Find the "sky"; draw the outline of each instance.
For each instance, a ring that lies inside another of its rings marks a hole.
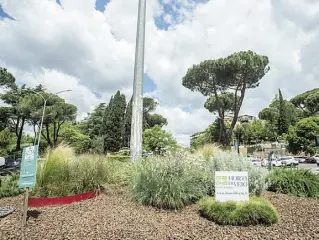
[[[188,146],[190,134],[204,130],[216,117],[203,107],[205,97],[182,86],[182,78],[191,66],[205,60],[225,57],[235,52],[246,50],[252,50],[259,54],[268,56],[271,70],[262,80],[258,88],[248,90],[240,113],[257,116],[260,110],[268,106],[280,87],[285,98],[290,98],[305,91],[319,86],[319,1],[315,0],[183,0],[148,0],[146,22],[144,95],[158,99],[160,104],[156,111],[168,119],[167,130],[171,132],[180,144]],[[61,94],[69,103],[75,104],[78,108],[78,119],[83,119],[99,102],[107,102],[112,94],[119,90],[129,99],[132,94],[137,13],[138,0],[0,0],[0,66],[8,69],[16,78],[20,84],[24,83],[31,87],[42,83],[51,93],[70,88],[74,91]]]

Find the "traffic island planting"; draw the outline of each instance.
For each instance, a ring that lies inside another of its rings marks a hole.
[[[279,214],[275,209],[270,202],[263,198],[256,197],[252,197],[249,201],[245,202],[237,202],[233,201],[227,202],[220,202],[216,201],[213,197],[206,197],[201,199],[199,203],[200,214],[204,217],[220,225],[225,225],[244,226],[261,224],[265,225],[269,225],[273,224],[278,223],[279,219]]]

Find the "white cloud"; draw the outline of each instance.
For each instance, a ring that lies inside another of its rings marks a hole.
[[[182,86],[182,78],[190,66],[206,59],[213,59],[225,56],[237,51],[250,49],[269,57],[271,70],[263,79],[259,88],[248,91],[243,107],[242,112],[256,115],[260,109],[268,105],[278,88],[282,89],[284,95],[288,98],[319,85],[318,57],[319,21],[319,2],[312,0],[289,1],[279,0],[216,0],[195,6],[194,1],[187,0],[169,1],[164,2],[179,4],[179,9],[176,4],[172,6],[175,15],[168,15],[156,0],[147,1],[146,46],[145,69],[148,75],[155,81],[157,88],[151,95],[159,99],[161,106],[158,111],[169,117],[169,128],[180,142],[187,144],[189,134],[203,130],[214,118],[203,106],[205,99],[200,93],[193,93]],[[30,84],[45,83],[46,87],[55,91],[65,87],[74,88],[73,92],[64,96],[67,100],[78,105],[80,117],[96,103],[108,101],[110,95],[120,88],[129,99],[132,90],[135,38],[137,11],[137,0],[112,0],[105,8],[104,13],[95,11],[95,0],[61,0],[62,7],[53,0],[1,0],[2,8],[18,21],[6,20],[0,22],[0,40],[0,60],[11,70],[15,72],[18,80]],[[153,17],[163,15],[166,21],[174,24],[166,31],[157,29]],[[193,111],[189,114],[181,109],[186,106],[192,107]],[[102,94],[102,99],[96,98],[92,91]]]

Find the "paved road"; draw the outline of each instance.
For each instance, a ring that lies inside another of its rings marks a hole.
[[[319,166],[318,168],[317,164],[299,164],[299,167],[302,168],[311,169],[314,173],[318,173],[319,175]]]

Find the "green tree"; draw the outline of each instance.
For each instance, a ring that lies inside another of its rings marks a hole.
[[[76,117],[77,109],[74,105],[66,103],[65,100],[56,95],[48,93],[42,90],[41,89],[41,93],[44,98],[48,100],[46,106],[43,124],[44,129],[42,129],[41,133],[43,137],[46,140],[50,147],[55,147],[57,144],[60,131],[63,124],[70,121],[70,122],[75,121]],[[21,105],[28,106],[29,113],[28,117],[28,121],[36,126],[40,126],[40,123],[43,111],[43,101],[37,94],[33,93],[27,96],[21,100]]]
[[[84,153],[88,151],[90,144],[90,137],[82,133],[78,125],[70,122],[68,122],[62,126],[61,129],[59,136],[60,136],[60,141],[68,144],[72,147],[73,147],[76,153]]]
[[[0,131],[0,156],[3,157],[7,157],[11,151],[10,146],[14,141],[15,143],[14,134],[7,128]]]
[[[268,57],[259,55],[251,51],[240,51],[242,52],[235,53],[225,58],[221,58],[216,60],[206,60],[197,65],[193,65],[193,67],[189,69],[183,79],[183,85],[193,91],[199,91],[205,96],[214,96],[216,99],[217,112],[223,124],[223,135],[225,136],[225,140],[224,144],[229,145],[231,140],[232,133],[238,118],[238,115],[242,105],[245,95],[247,89],[254,88],[259,86],[259,82],[269,70],[268,63],[269,65]],[[220,95],[228,92],[232,92],[234,95],[234,99],[233,110],[234,116],[229,128],[230,129],[226,129],[224,120],[222,119],[223,115],[220,97]]]
[[[305,118],[297,122],[296,126],[291,126],[288,133],[287,138],[288,144],[287,149],[294,154],[296,154],[300,152],[306,152],[304,153],[313,155],[316,151],[315,136],[319,134],[319,117],[308,117],[310,118]]]
[[[223,134],[226,133],[227,125],[226,127],[224,119],[226,115],[232,113],[234,109],[235,97],[236,96],[232,93],[228,92],[229,93],[224,93],[218,94],[218,97],[214,96],[209,97],[205,103],[204,106],[206,109],[213,113],[218,113],[218,110],[221,115],[216,121],[217,121],[219,131],[218,132],[218,138],[217,142],[221,143],[225,142],[225,138],[227,137]]]
[[[168,151],[175,149],[177,146],[176,140],[173,138],[171,133],[167,132],[160,127],[159,125],[155,125],[154,127],[147,129],[143,132],[143,149],[146,151],[150,151],[154,153],[155,154],[162,154]]]
[[[143,130],[151,128],[157,125],[161,126],[161,127],[167,124],[167,119],[162,116],[159,114],[152,114],[152,113],[156,108],[158,104],[155,100],[151,98],[146,97],[144,98],[143,99]],[[131,132],[131,128],[132,108],[132,97],[130,101],[128,104],[125,116],[125,126],[124,133],[125,137],[124,138],[124,142],[123,146],[125,147],[129,147]]]
[[[118,90],[117,93],[111,99],[108,106],[105,111],[104,120],[104,152],[117,152],[122,147],[124,134],[124,121],[125,117],[126,105],[125,95],[121,94]]]
[[[80,124],[80,128],[84,134],[88,135],[92,139],[95,137],[100,136],[101,134],[102,127],[103,123],[103,119],[106,107],[106,105],[105,103],[101,103],[96,107],[94,108],[93,112],[88,114],[88,115]]]
[[[316,88],[309,91],[307,91],[291,99],[291,101],[295,106],[303,111],[303,115],[306,117],[314,116],[319,113],[319,88]]]
[[[280,88],[279,91],[279,109],[278,123],[278,133],[279,135],[286,134],[288,131],[289,126],[286,105],[284,100]]]
[[[279,97],[277,94],[269,106],[259,112],[259,118],[268,122],[268,126],[272,132],[273,134],[273,139],[277,139],[278,135],[280,135],[279,132],[279,126],[280,108],[280,104]],[[302,118],[302,111],[289,101],[285,100],[283,100],[282,106],[283,104],[285,108],[284,112],[286,121],[287,126],[293,125],[299,120]]]

